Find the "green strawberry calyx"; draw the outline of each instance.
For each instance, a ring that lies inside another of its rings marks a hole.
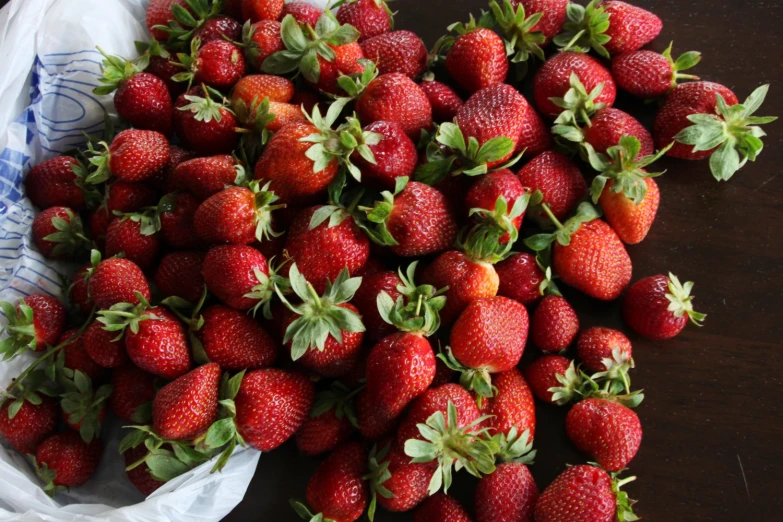
[[[612,348],[611,357],[602,358],[602,363],[606,370],[593,374],[590,378],[595,381],[601,380],[605,380],[610,383],[607,391],[612,395],[618,395],[622,393],[631,394],[631,387],[629,371],[635,367],[634,360],[626,353],[621,351],[619,347]]]
[[[170,78],[176,82],[188,82],[187,89],[190,89],[199,69],[199,59],[198,54],[201,47],[201,39],[197,37],[190,40],[190,53],[177,53],[177,59],[180,61],[171,61],[170,63],[185,70],[174,75]]]
[[[269,74],[284,75],[295,72],[302,75],[309,83],[317,84],[320,78],[320,69],[319,58],[328,62],[333,62],[336,58],[335,52],[331,46],[338,46],[356,42],[360,36],[359,31],[349,24],[341,25],[328,8],[317,22],[315,28],[308,25],[300,26],[292,15],[286,15],[281,24],[281,39],[287,50],[275,52],[264,61],[261,67],[262,71]]]
[[[357,60],[363,67],[362,73],[340,76],[337,81],[338,85],[347,93],[350,99],[357,99],[364,91],[371,82],[377,77],[379,73],[374,62],[365,58]]]
[[[393,192],[387,191],[381,192],[381,201],[376,201],[373,207],[359,206],[358,210],[364,212],[366,216],[357,216],[360,218],[357,223],[372,241],[379,245],[388,246],[395,246],[399,244],[388,229],[387,223],[393,211],[394,207],[395,197],[401,193],[407,186],[409,179],[408,177],[403,176],[395,178],[395,188]]]
[[[671,42],[669,46],[662,54],[669,62],[672,72],[671,88],[677,87],[679,80],[699,80],[699,77],[691,74],[681,74],[680,71],[688,70],[696,66],[701,60],[701,53],[697,51],[691,51],[684,53],[674,60],[672,56],[673,42]]]
[[[169,296],[161,301],[161,305],[165,306],[185,324],[188,325],[188,332],[189,342],[194,361],[199,364],[205,364],[210,362],[203,345],[197,333],[203,327],[205,320],[201,312],[208,296],[207,286],[204,285],[198,302],[192,303],[178,296]]]
[[[140,323],[147,320],[160,320],[164,319],[149,311],[152,307],[148,300],[139,292],[134,293],[139,302],[136,304],[126,302],[114,304],[107,310],[103,310],[99,311],[97,320],[104,325],[103,329],[112,332],[118,332],[118,336],[112,340],[116,341],[121,339],[128,328],[134,334],[138,333]]]
[[[291,343],[291,358],[295,361],[302,357],[308,350],[324,350],[327,339],[331,336],[339,344],[343,344],[343,334],[349,332],[364,332],[365,328],[359,315],[351,309],[339,305],[347,303],[351,300],[361,284],[362,277],[351,277],[347,269],[343,269],[333,283],[328,281],[323,295],[319,296],[313,287],[300,272],[295,262],[291,265],[289,275],[291,286],[295,294],[302,300],[302,304],[293,304],[279,291],[278,296],[286,307],[298,316],[287,328],[283,340],[284,344]]]
[[[87,236],[80,216],[79,216],[69,209],[65,209],[68,219],[66,219],[56,216],[52,217],[51,224],[57,231],[44,237],[45,241],[56,243],[52,253],[54,257],[60,257],[77,258],[89,251],[95,246],[94,242]]]
[[[598,219],[601,215],[601,210],[590,203],[585,201],[580,204],[577,208],[576,214],[564,223],[561,223],[554,215],[546,203],[541,203],[540,208],[545,212],[556,228],[555,232],[538,234],[529,237],[524,240],[524,244],[534,251],[539,252],[546,250],[556,241],[563,246],[568,246],[571,240],[571,236],[578,231],[582,224]]]
[[[528,429],[519,434],[517,427],[513,426],[507,433],[499,433],[491,437],[497,448],[495,458],[501,462],[508,462],[519,463],[527,465],[533,465],[536,452],[533,448],[533,442]]]
[[[707,315],[694,311],[692,302],[695,296],[690,296],[694,283],[690,281],[683,283],[673,273],[668,273],[668,288],[669,292],[664,295],[669,302],[668,310],[677,318],[681,317],[686,314],[691,322],[697,326],[701,326]]]
[[[119,443],[119,452],[124,453],[143,444],[148,451],[140,458],[126,467],[127,472],[145,464],[149,469],[150,475],[156,480],[167,482],[189,471],[209,459],[210,455],[197,450],[192,441],[177,441],[162,438],[156,434],[152,426],[144,425],[123,426],[132,430]]]
[[[456,372],[460,373],[460,384],[469,391],[473,391],[478,395],[477,402],[480,408],[484,398],[489,398],[494,397],[497,393],[497,388],[492,385],[491,375],[488,369],[484,368],[473,368],[463,365],[454,355],[450,346],[447,346],[436,355],[448,368]]]
[[[46,463],[39,464],[35,456],[33,455],[28,455],[32,466],[35,471],[38,478],[45,484],[42,489],[48,496],[53,498],[59,493],[67,491],[68,488],[64,486],[55,485],[54,481],[56,478],[56,470],[50,469]]]
[[[391,444],[390,443],[379,449],[378,450],[377,444],[372,447],[369,453],[367,467],[368,472],[362,479],[369,481],[371,497],[367,514],[370,521],[374,520],[375,513],[377,509],[377,498],[379,495],[384,498],[388,499],[397,497],[383,485],[383,484],[393,476],[389,470],[390,460],[387,458],[390,452]]]
[[[552,402],[558,405],[562,406],[569,403],[577,397],[584,382],[582,376],[582,372],[578,371],[573,360],[569,366],[563,374],[557,373],[555,376],[560,386],[551,387],[547,391],[552,393]]]
[[[621,490],[622,487],[628,483],[635,481],[637,477],[633,476],[619,479],[619,475],[622,471],[613,473],[609,473],[612,481],[612,489],[616,498],[616,520],[619,522],[631,522],[639,520],[639,517],[633,513],[633,505],[637,502],[629,498],[627,492]]]
[[[355,410],[354,397],[366,388],[365,384],[352,390],[339,381],[334,381],[328,390],[321,391],[317,395],[314,403],[309,413],[310,418],[316,418],[325,414],[330,411],[334,411],[334,415],[338,419],[346,418],[354,427],[358,427],[358,421]]]
[[[526,74],[528,61],[534,56],[543,62],[545,58],[544,52],[541,46],[545,43],[546,39],[542,32],[533,30],[543,16],[542,12],[537,13],[527,16],[523,4],[519,3],[515,6],[508,0],[502,0],[502,7],[496,0],[492,0],[489,5],[490,10],[495,22],[494,30],[500,34],[504,41],[506,53],[510,58],[510,63],[517,65],[517,79],[521,80]]]
[[[591,126],[591,118],[597,111],[606,107],[605,103],[595,102],[603,91],[605,85],[603,82],[597,85],[589,92],[576,74],[572,72],[569,79],[571,87],[562,98],[549,98],[555,105],[563,109],[556,119],[552,128],[552,132],[555,137],[567,142],[576,143],[584,143],[584,133],[581,125]]]
[[[591,0],[586,7],[575,3],[569,3],[567,9],[567,19],[562,32],[552,40],[561,50],[586,53],[592,49],[605,58],[610,59],[610,54],[604,46],[612,39],[609,35],[605,34],[610,25],[610,16],[606,12],[602,0]]]
[[[0,407],[10,401],[7,414],[9,419],[13,419],[19,412],[25,401],[35,406],[40,405],[43,401],[42,395],[53,397],[57,397],[57,391],[47,380],[47,376],[44,370],[28,371],[24,376],[20,376],[14,380],[7,390],[0,391]]]
[[[623,136],[618,145],[608,148],[605,154],[598,153],[589,143],[582,144],[588,156],[589,163],[599,174],[592,182],[590,193],[593,202],[597,203],[609,180],[613,181],[610,190],[614,193],[621,193],[637,205],[643,201],[646,195],[647,186],[644,179],[658,177],[666,172],[648,172],[643,170],[662,157],[671,148],[672,144],[652,155],[636,159],[642,146],[635,136]]]
[[[240,125],[236,130],[241,134],[241,147],[251,160],[257,160],[263,151],[263,147],[268,141],[272,134],[267,127],[271,123],[276,119],[276,115],[270,111],[270,99],[266,97],[259,101],[258,97],[254,97],[249,105],[239,97],[232,102],[232,108]]]
[[[274,294],[287,295],[291,293],[291,285],[290,280],[279,273],[288,261],[288,259],[276,264],[274,257],[269,260],[268,276],[257,268],[252,269],[259,285],[254,286],[249,293],[245,294],[244,297],[257,300],[252,310],[253,314],[256,314],[260,307],[263,311],[263,316],[267,319],[272,319],[271,304]]]
[[[575,400],[590,398],[609,400],[623,405],[629,408],[635,408],[641,404],[645,398],[643,390],[630,391],[630,379],[628,375],[628,367],[623,367],[616,361],[612,361],[612,366],[603,372],[599,372],[591,376],[579,371],[583,381],[581,387],[577,389]]]
[[[499,262],[507,257],[513,244],[518,238],[519,233],[514,221],[525,213],[531,198],[530,192],[526,190],[524,194],[516,199],[510,209],[507,199],[503,196],[498,196],[493,209],[479,208],[471,208],[468,215],[476,219],[480,222],[470,229],[463,240],[461,233],[458,242],[462,249],[473,259],[493,263]],[[505,242],[500,242],[505,235],[509,235]]]
[[[75,369],[72,379],[59,379],[64,385],[65,391],[61,395],[60,405],[70,425],[79,425],[80,436],[84,442],[89,443],[95,438],[100,436],[101,426],[101,411],[105,412],[108,405],[108,399],[114,390],[110,384],[104,384],[95,391],[91,378],[80,371]]]
[[[12,360],[19,355],[27,351],[36,351],[37,336],[34,324],[34,310],[21,299],[16,306],[10,303],[4,301],[0,301],[0,306],[6,319],[7,323],[0,331],[0,335],[5,334],[8,336],[0,342],[0,354],[2,354],[4,361]]]
[[[764,148],[761,138],[767,135],[758,125],[774,122],[777,117],[761,117],[753,115],[762,105],[769,88],[769,84],[758,87],[743,103],[729,106],[721,95],[717,94],[716,114],[694,114],[687,117],[694,124],[682,130],[673,139],[680,143],[693,146],[692,152],[708,151],[716,149],[710,157],[710,170],[717,181],[726,181],[749,161],[754,161]]]
[[[321,513],[314,514],[308,506],[302,501],[295,499],[290,499],[289,504],[299,517],[309,522],[337,522],[331,518],[327,518]]]
[[[439,313],[446,304],[446,298],[444,294],[449,287],[438,289],[430,285],[416,285],[414,278],[418,260],[408,266],[404,273],[400,267],[398,274],[402,282],[396,289],[402,294],[395,301],[385,290],[379,293],[376,301],[381,318],[386,322],[394,326],[400,331],[414,333],[428,337],[435,333],[440,325],[440,318]]]
[[[149,64],[149,54],[143,54],[135,60],[127,60],[120,57],[108,55],[99,47],[97,47],[98,51],[104,56],[101,66],[102,77],[98,79],[103,85],[97,87],[92,91],[98,95],[104,95],[109,94],[117,89],[125,82],[146,68]]]
[[[194,0],[184,0],[187,8],[173,1],[170,7],[173,16],[168,25],[156,25],[151,29],[163,31],[168,35],[168,39],[167,44],[175,46],[179,46],[186,45],[193,35],[195,31],[201,27],[207,20],[220,14],[224,5],[224,1]]]
[[[417,426],[423,439],[408,439],[404,445],[405,454],[412,457],[411,463],[426,463],[435,461],[439,464],[429,483],[428,491],[431,496],[442,489],[446,494],[451,485],[453,471],[458,471],[464,468],[470,474],[478,478],[495,471],[495,455],[498,451],[496,443],[488,437],[488,428],[479,428],[479,425],[491,416],[482,416],[465,426],[460,426],[455,405],[450,400],[447,407],[447,415],[440,411],[433,413],[426,422]]]

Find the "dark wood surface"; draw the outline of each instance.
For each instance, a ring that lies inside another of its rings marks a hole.
[[[637,511],[644,519],[657,522],[702,521],[783,521],[783,414],[779,392],[782,385],[783,293],[783,175],[783,124],[767,125],[766,148],[755,164],[746,165],[728,184],[713,181],[706,162],[662,161],[668,172],[659,182],[662,194],[661,211],[645,243],[629,248],[634,264],[634,279],[669,271],[695,283],[696,309],[709,314],[704,328],[689,327],[671,342],[651,342],[632,336],[636,366],[634,384],[646,390],[646,401],[637,409],[645,429],[642,446],[630,469],[639,479],[627,488],[638,502]],[[697,49],[705,55],[695,74],[730,86],[742,100],[760,83],[773,83],[762,115],[783,115],[783,75],[781,71],[783,4],[776,2],[647,0],[640,3],[663,18],[664,31],[651,48],[661,51],[674,39],[676,53]],[[291,444],[263,456],[244,500],[226,520],[297,520],[287,504],[289,496],[303,497],[308,478],[318,461],[298,456]],[[586,459],[571,446],[564,433],[565,410],[539,404],[535,445],[539,452],[532,471],[542,491],[569,463],[582,463]],[[465,19],[470,11],[477,13],[484,4],[483,0],[396,0],[392,7],[398,11],[396,28],[416,31],[430,46],[450,22]],[[582,324],[620,327],[619,306],[578,297],[571,291]],[[462,476],[454,493],[465,503],[471,504],[473,481]],[[380,513],[376,519],[382,522],[411,520],[411,515]],[[634,113],[649,125],[653,108],[640,113],[634,104]],[[618,106],[626,109],[632,100],[620,99]]]

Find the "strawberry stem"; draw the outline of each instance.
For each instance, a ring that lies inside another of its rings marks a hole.
[[[307,287],[308,291],[314,302],[317,308],[321,309],[321,302],[320,298],[312,285],[308,281]]]
[[[621,480],[617,480],[617,487],[619,488],[623,486],[628,483],[635,481],[638,478],[635,476],[630,476],[632,477],[627,477]]]
[[[556,227],[560,230],[564,228],[563,224],[556,218],[549,207],[547,203],[541,203],[541,207]]]

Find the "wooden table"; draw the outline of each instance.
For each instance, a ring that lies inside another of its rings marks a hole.
[[[709,314],[704,328],[689,327],[671,342],[651,342],[632,336],[637,367],[633,384],[646,390],[646,400],[638,410],[644,429],[643,445],[630,470],[639,480],[626,488],[639,503],[636,512],[647,520],[659,522],[700,521],[762,521],[783,519],[783,409],[780,405],[783,363],[783,176],[779,176],[783,155],[783,126],[778,123],[767,125],[766,149],[755,164],[748,165],[727,184],[713,181],[706,162],[661,161],[668,172],[659,182],[662,195],[661,211],[646,242],[629,248],[634,264],[634,279],[669,271],[695,283],[696,309]],[[705,55],[695,74],[728,85],[743,99],[759,84],[773,83],[761,115],[783,115],[783,75],[781,71],[783,5],[775,2],[646,0],[643,4],[663,18],[664,31],[651,48],[661,51],[674,39],[676,54],[695,48]],[[308,478],[318,461],[299,457],[292,443],[263,457],[244,500],[226,520],[296,520],[287,503],[291,496],[303,497]],[[531,469],[542,491],[568,464],[586,461],[569,443],[564,432],[565,410],[539,404],[536,439],[537,461]],[[462,20],[485,5],[481,0],[397,0],[391,5],[397,11],[396,28],[417,31],[430,46],[450,22]],[[581,298],[570,292],[583,325],[621,326],[618,306]],[[462,477],[454,491],[464,503],[471,504],[473,479]],[[654,106],[641,114],[631,100],[620,98],[618,107],[632,109],[646,124],[650,124]],[[392,515],[381,511],[375,519],[381,522],[411,520],[411,514]]]

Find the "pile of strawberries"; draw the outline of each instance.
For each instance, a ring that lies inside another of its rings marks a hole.
[[[641,444],[642,428],[634,409],[644,396],[631,388],[632,346],[625,334],[608,328],[583,328],[558,283],[600,300],[622,299],[623,318],[633,332],[652,339],[668,339],[705,317],[692,309],[691,287],[670,273],[632,281],[632,264],[625,245],[643,241],[655,219],[661,197],[650,165],[663,154],[684,159],[707,159],[715,178],[725,180],[762,150],[760,125],[775,119],[755,116],[768,87],[760,87],[741,104],[729,88],[681,73],[699,62],[698,52],[678,57],[640,49],[661,33],[661,19],[638,7],[612,0],[582,6],[563,0],[493,0],[480,16],[454,25],[430,52],[415,33],[393,29],[392,13],[383,0],[347,0],[334,15],[303,2],[276,0],[152,0],[146,15],[153,40],[138,45],[141,56],[133,61],[106,55],[100,95],[112,92],[123,130],[115,135],[108,121],[104,141],[91,137],[86,149],[36,164],[26,177],[26,194],[40,210],[31,231],[39,252],[51,259],[80,262],[67,293],[70,305],[40,294],[1,305],[8,323],[0,350],[6,361],[26,352],[37,356],[1,396],[0,432],[11,446],[31,456],[47,493],[86,483],[103,457],[102,425],[110,413],[127,426],[121,445],[129,480],[145,494],[209,459],[218,472],[238,446],[269,452],[292,438],[305,456],[326,455],[294,508],[305,520],[351,522],[377,510],[414,511],[414,521],[545,522],[636,520],[619,474],[629,465]],[[591,463],[570,466],[541,493],[529,470],[536,424],[534,400],[568,407],[567,436]],[[619,88],[641,99],[661,99],[652,134],[630,114],[612,107]],[[477,477],[472,518],[448,491],[455,471]],[[542,354],[523,370],[517,367],[529,340]],[[519,92],[524,76],[532,81],[533,105]],[[574,345],[578,363],[564,354]]]

